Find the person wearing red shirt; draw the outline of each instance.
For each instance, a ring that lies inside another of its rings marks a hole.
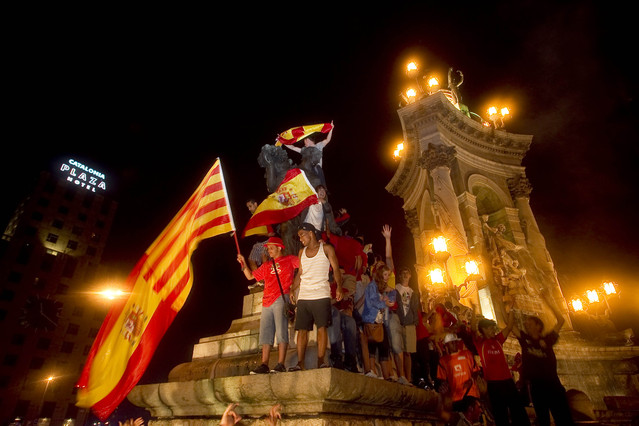
[[[517,388],[515,384],[502,347],[513,327],[513,310],[511,309],[508,315],[508,321],[506,327],[497,333],[495,321],[487,319],[481,319],[477,326],[477,332],[473,337],[473,341],[482,364],[484,378],[487,383],[487,390],[496,426],[513,424],[514,425],[530,425],[529,419]]]
[[[265,374],[271,372],[286,372],[285,361],[289,341],[288,330],[288,321],[286,315],[286,304],[289,300],[289,291],[295,275],[295,270],[299,268],[299,257],[292,255],[283,256],[282,252],[285,246],[279,237],[271,237],[265,242],[265,246],[271,259],[252,271],[247,265],[245,258],[239,253],[237,257],[238,262],[242,265],[242,271],[248,280],[264,281],[264,287],[260,323],[259,342],[262,346],[262,364],[252,371],[251,374]],[[272,371],[268,366],[271,348],[274,342],[277,337],[278,351],[278,363]],[[280,291],[280,282],[282,287]]]
[[[479,391],[474,378],[479,372],[479,368],[475,361],[473,353],[466,349],[460,349],[458,342],[461,340],[454,334],[447,334],[444,339],[444,344],[448,354],[442,357],[439,362],[437,378],[443,380],[439,390],[442,393],[446,394],[451,398],[453,411],[461,411],[461,404],[464,397],[467,396],[480,397]]]

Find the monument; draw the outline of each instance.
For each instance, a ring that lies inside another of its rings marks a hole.
[[[552,260],[529,203],[532,186],[526,176],[522,161],[532,142],[532,136],[508,133],[503,128],[503,116],[491,115],[492,125],[471,112],[463,104],[459,88],[463,81],[463,75],[450,69],[448,90],[431,89],[421,90],[419,96],[407,97],[398,111],[404,134],[404,149],[395,175],[385,189],[403,199],[406,222],[414,239],[419,284],[424,308],[429,309],[436,303],[448,303],[462,314],[470,312],[496,320],[503,328],[506,315],[505,304],[512,305],[519,321],[526,315],[540,316],[547,324],[554,324],[554,319],[540,297],[540,291],[546,289],[566,320],[556,351],[559,376],[568,391],[575,419],[607,420],[620,423],[629,419],[626,408],[635,403],[639,390],[638,370],[639,347],[616,344],[605,346],[589,342],[573,329],[571,318]],[[429,425],[442,424],[439,416],[440,398],[434,391],[392,383],[332,368],[261,375],[248,375],[260,362],[258,339],[262,292],[254,290],[244,298],[242,317],[233,321],[228,331],[222,335],[202,338],[194,347],[192,361],[177,366],[170,372],[168,382],[138,386],[127,396],[134,405],[146,408],[152,415],[150,425],[216,425],[229,403],[239,403],[245,424],[267,424],[265,416],[274,404],[282,404],[282,424],[309,425]],[[294,332],[291,328],[287,368],[297,363]],[[512,362],[520,348],[516,340],[510,338],[503,347]],[[289,165],[285,157],[280,168],[271,168],[267,175],[276,183]],[[316,334],[311,333],[306,365],[311,365],[317,355],[312,350]],[[279,158],[281,148],[268,148],[270,156]]]
[[[552,260],[529,203],[532,186],[526,176],[522,161],[532,142],[533,136],[509,133],[503,129],[503,114],[491,113],[491,123],[472,113],[461,102],[459,85],[449,81],[449,90],[422,90],[411,97],[404,96],[404,103],[398,111],[404,134],[402,154],[395,174],[386,188],[390,193],[403,198],[406,221],[414,239],[419,284],[424,305],[447,301],[462,310],[496,320],[503,329],[506,317],[505,304],[512,305],[520,327],[524,315],[535,315],[551,326],[556,322],[540,295],[540,290],[547,289],[566,321],[556,350],[560,379],[573,399],[576,418],[603,418],[614,415],[620,404],[637,404],[639,392],[637,379],[639,347],[625,345],[623,338],[608,346],[586,340],[574,330],[568,306],[562,292]],[[504,347],[511,361],[521,348],[512,336]],[[436,240],[446,242],[444,249],[437,247]],[[466,270],[469,264],[474,266],[474,270]]]

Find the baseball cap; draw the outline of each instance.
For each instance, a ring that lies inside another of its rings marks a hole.
[[[316,233],[318,232],[316,228],[311,223],[305,222],[301,224],[298,229],[299,230],[311,231]]]
[[[450,333],[445,335],[443,342],[445,344],[451,342],[461,340],[454,334]]]
[[[271,237],[264,243],[265,247],[267,245],[273,245],[279,247],[283,249],[285,248],[284,244],[281,238],[277,237]]]

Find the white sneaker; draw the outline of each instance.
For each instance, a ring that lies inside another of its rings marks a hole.
[[[410,382],[404,377],[402,376],[401,375],[397,381],[397,382],[404,385],[410,385]]]
[[[364,375],[371,378],[378,378],[378,376],[374,373],[371,371],[370,371]]]

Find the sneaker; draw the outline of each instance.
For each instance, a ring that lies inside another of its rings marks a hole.
[[[270,368],[266,364],[262,364],[250,372],[251,375],[260,374],[266,374],[270,372]]]
[[[302,369],[300,365],[296,365],[294,366],[289,368],[288,371],[291,372],[301,371]]]
[[[283,364],[279,363],[270,371],[272,373],[285,372],[287,371],[286,367]]]
[[[403,385],[411,385],[411,383],[404,377],[402,376],[401,375],[397,381],[397,382]]]
[[[374,372],[370,371],[365,374],[366,377],[374,378],[378,378],[378,377]]]

